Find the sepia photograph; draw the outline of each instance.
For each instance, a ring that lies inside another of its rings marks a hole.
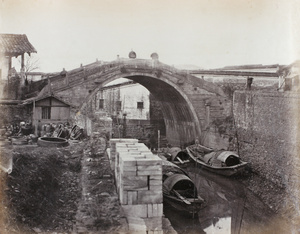
[[[296,234],[300,232],[300,2],[295,0],[75,0],[0,0],[0,233],[7,234],[182,234]]]

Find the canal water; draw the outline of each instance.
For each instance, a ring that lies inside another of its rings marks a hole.
[[[164,214],[170,221],[174,229],[179,233],[196,233],[219,234],[257,233],[256,231],[262,230],[265,225],[267,225],[273,215],[274,215],[270,208],[263,204],[260,199],[247,189],[239,181],[234,178],[229,178],[211,173],[195,166],[190,166],[184,169],[186,170],[197,187],[198,193],[206,202],[206,206],[195,215],[190,217],[180,213],[172,208],[164,205]]]

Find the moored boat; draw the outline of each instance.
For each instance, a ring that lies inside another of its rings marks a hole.
[[[185,213],[194,214],[198,212],[205,204],[204,200],[199,196],[196,188],[193,182],[186,172],[176,165],[168,161],[163,161],[163,197],[164,203],[168,204],[177,210]]]
[[[186,151],[190,158],[200,166],[205,169],[218,174],[226,176],[231,176],[239,174],[244,171],[248,163],[241,160],[238,154],[235,153],[235,152],[223,150],[214,150],[210,148],[197,144],[198,145],[193,145],[186,147]]]

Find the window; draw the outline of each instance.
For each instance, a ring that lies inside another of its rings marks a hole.
[[[100,99],[99,102],[99,109],[104,109],[104,99]]]
[[[51,117],[51,107],[42,107],[42,119],[50,119]]]
[[[116,101],[116,107],[117,111],[120,111],[122,106],[122,101]]]
[[[143,109],[144,107],[144,103],[142,102],[137,102],[137,109]]]

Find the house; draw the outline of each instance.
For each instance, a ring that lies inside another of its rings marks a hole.
[[[25,102],[22,103],[28,107],[32,112],[32,123],[36,130],[37,132],[38,127],[47,124],[54,124],[65,123],[70,121],[70,108],[71,106],[67,103],[59,98],[53,95],[48,95],[48,96],[32,98],[25,101]]]

